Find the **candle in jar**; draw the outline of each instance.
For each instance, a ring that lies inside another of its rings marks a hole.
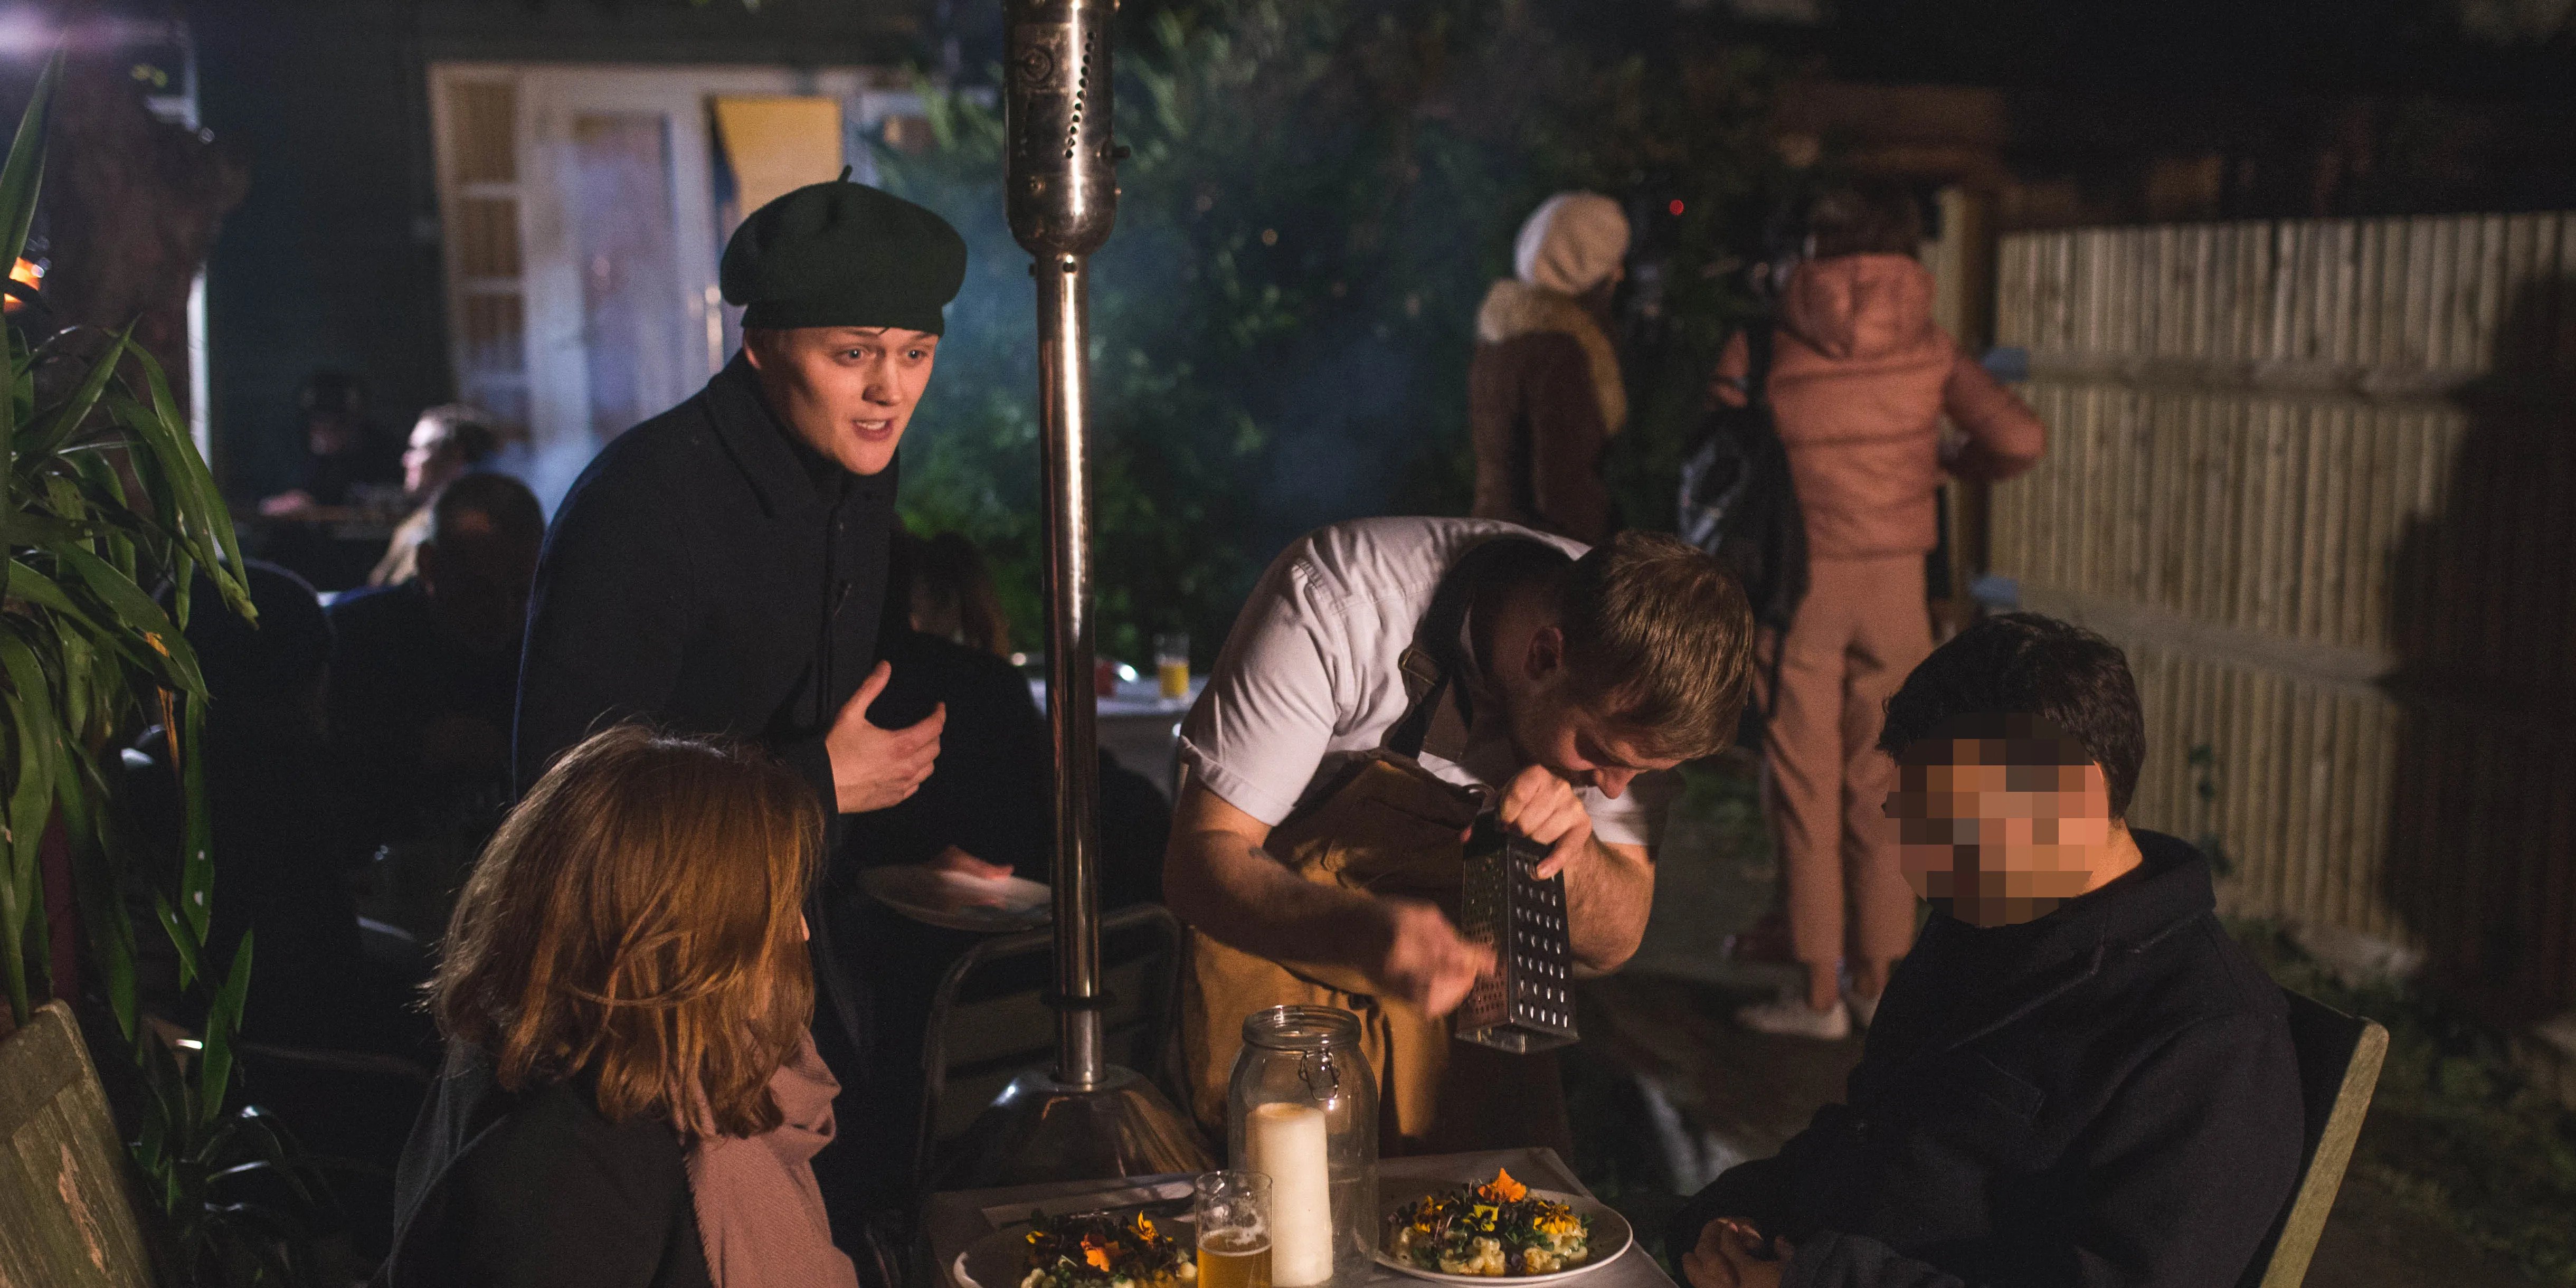
[[[1326,1114],[1317,1106],[1272,1101],[1252,1108],[1249,1117],[1245,1169],[1269,1175],[1272,1180],[1272,1281],[1279,1288],[1305,1288],[1326,1283],[1332,1276],[1334,1256]]]

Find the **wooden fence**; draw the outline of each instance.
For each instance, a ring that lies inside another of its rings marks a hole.
[[[2132,816],[2224,851],[2229,909],[2347,925],[2426,947],[2451,981],[2524,1012],[2576,1004],[2576,379],[2576,213],[2145,227],[2005,237],[1997,259],[1996,343],[2029,350],[2028,397],[2053,432],[2044,463],[1992,496],[1991,570],[2016,581],[2023,606],[2085,622],[2127,647],[2148,707],[2150,760]]]

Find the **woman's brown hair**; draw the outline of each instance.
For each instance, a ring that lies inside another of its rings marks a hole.
[[[658,733],[631,723],[600,732],[569,751],[539,780],[490,842],[460,895],[429,997],[441,1031],[487,1052],[503,1088],[579,1079],[594,1081],[597,1107],[614,1122],[655,1115],[688,1134],[752,1135],[777,1127],[781,1115],[766,1086],[810,1022],[814,989],[799,917],[821,848],[822,817],[811,787],[756,746]]]

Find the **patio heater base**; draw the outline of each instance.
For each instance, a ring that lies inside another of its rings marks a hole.
[[[1148,1081],[1132,1070],[1107,1065],[1097,1086],[1085,1088],[1059,1081],[1050,1070],[1032,1070],[1017,1077],[967,1129],[946,1166],[938,1169],[935,1189],[965,1189],[1211,1170],[1215,1165],[1195,1126]]]

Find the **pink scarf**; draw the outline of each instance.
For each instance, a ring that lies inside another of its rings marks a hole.
[[[835,1137],[832,1101],[840,1086],[807,1035],[767,1084],[783,1115],[781,1126],[753,1138],[704,1134],[688,1152],[686,1163],[704,1255],[714,1288],[857,1288],[853,1261],[832,1244],[827,1216],[809,1160]]]

